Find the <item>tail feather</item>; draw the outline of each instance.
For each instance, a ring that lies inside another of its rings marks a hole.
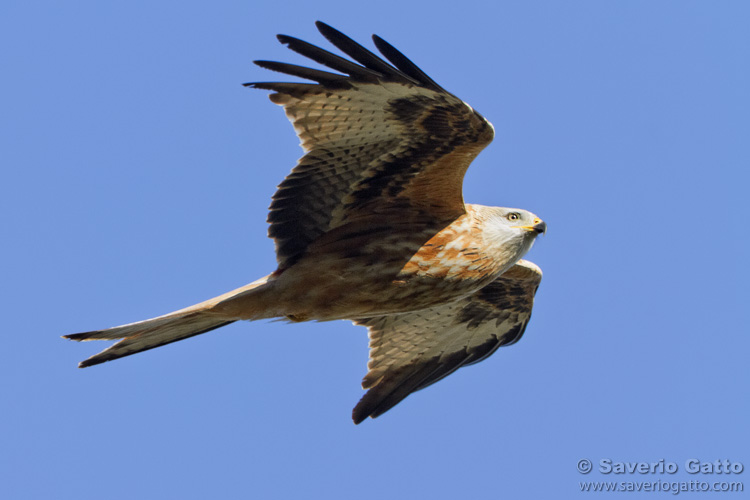
[[[64,338],[78,341],[123,339],[99,353],[79,363],[79,368],[87,367],[127,356],[158,347],[204,333],[229,324],[234,321],[197,312],[175,317],[170,315],[103,330],[66,335]]]
[[[249,293],[267,283],[270,275],[246,286],[202,303],[169,314],[146,320],[102,330],[66,335],[62,338],[78,341],[103,340],[121,340],[99,353],[79,363],[79,369],[117,359],[208,332],[234,322],[240,318],[223,315],[211,310],[218,305],[247,297]]]

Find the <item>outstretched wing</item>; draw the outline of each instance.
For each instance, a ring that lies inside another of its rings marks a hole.
[[[541,270],[533,263],[521,260],[493,282],[469,297],[450,303],[415,312],[358,320],[354,322],[369,328],[370,352],[369,370],[362,383],[363,388],[369,390],[353,410],[353,419],[356,425],[369,416],[374,418],[386,412],[413,392],[429,386],[461,367],[481,361],[491,355],[499,347],[512,344],[520,339],[530,318],[534,297],[542,276]]]
[[[261,67],[310,80],[317,83],[250,83],[246,86],[272,90],[271,101],[283,106],[299,137],[305,154],[279,187],[273,198],[268,219],[270,236],[275,239],[278,263],[282,269],[294,263],[311,243],[326,232],[359,217],[404,213],[405,209],[441,221],[451,221],[465,212],[462,195],[463,176],[470,163],[495,135],[491,124],[468,105],[440,87],[408,59],[381,38],[373,36],[376,46],[392,65],[326,24],[317,22],[318,29],[330,42],[353,59],[356,63],[295,38],[279,34],[278,39],[292,50],[341,73],[333,73],[279,62],[255,61]]]

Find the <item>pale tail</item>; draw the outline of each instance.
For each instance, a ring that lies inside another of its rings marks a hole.
[[[245,295],[249,292],[267,283],[269,277],[267,276],[251,284],[205,302],[169,314],[146,320],[102,330],[65,335],[64,338],[77,341],[102,340],[121,340],[103,351],[79,363],[80,368],[91,366],[148,350],[204,333],[231,323],[237,320],[218,315],[211,310],[216,305]]]

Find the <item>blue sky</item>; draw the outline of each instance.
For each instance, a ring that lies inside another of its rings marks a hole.
[[[366,2],[176,2],[12,1],[0,5],[2,197],[2,307],[5,317],[1,391],[0,497],[7,498],[463,498],[583,498],[579,481],[742,481],[750,489],[749,475],[689,475],[684,461],[725,459],[750,465],[748,337],[747,197],[750,125],[750,4],[739,1],[630,1]],[[411,397],[381,418],[353,426],[349,412],[360,397],[367,356],[366,330],[344,322],[308,324],[245,323],[102,366],[78,370],[75,365],[105,344],[65,342],[60,335],[132,322],[183,307],[251,281],[273,270],[275,261],[265,221],[270,195],[301,154],[289,123],[263,92],[241,88],[242,82],[274,79],[251,60],[302,61],[274,40],[279,32],[322,43],[312,23],[320,18],[370,46],[369,35],[376,32],[493,122],[497,138],[470,168],[463,188],[467,202],[527,208],[545,218],[550,229],[527,256],[545,270],[533,317],[523,340]],[[596,467],[604,460],[678,463],[677,474],[604,475]],[[595,464],[591,474],[579,475],[575,464],[585,457]],[[741,495],[705,493],[702,497],[737,498]]]

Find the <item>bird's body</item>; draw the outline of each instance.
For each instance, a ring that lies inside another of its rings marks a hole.
[[[471,161],[493,139],[493,126],[467,104],[442,89],[394,48],[375,36],[375,43],[395,68],[329,26],[319,23],[320,32],[362,66],[294,38],[278,36],[292,49],[345,75],[267,61],[256,61],[262,67],[313,80],[318,83],[262,83],[249,85],[272,90],[271,101],[283,105],[307,152],[274,195],[269,214],[269,235],[276,241],[278,270],[244,287],[165,316],[113,328],[66,336],[74,340],[123,339],[80,365],[84,367],[108,361],[197,335],[239,320],[286,318],[292,321],[347,319],[369,327],[371,342],[371,362],[362,387],[370,389],[353,413],[355,422],[382,414],[410,394],[520,338],[530,317],[534,294],[542,276],[537,266],[520,260],[546,226],[538,217],[524,210],[463,204],[462,179]]]
[[[326,234],[310,246],[304,256],[287,269],[277,271],[262,287],[253,288],[251,293],[216,304],[210,311],[223,317],[241,320],[286,317],[294,321],[350,319],[419,310],[469,295],[491,282],[521,257],[533,241],[530,237],[527,245],[498,245],[484,228],[494,209],[490,207],[468,205],[466,213],[440,230],[434,223],[388,219],[360,221],[340,227]]]

